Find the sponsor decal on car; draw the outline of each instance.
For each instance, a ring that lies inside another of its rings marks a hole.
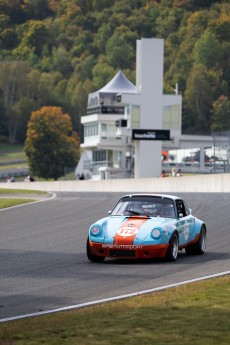
[[[132,218],[128,218],[121,226],[118,230],[114,238],[114,244],[119,245],[132,245],[135,237],[137,234],[140,228],[147,220],[145,219],[133,219],[133,216]]]
[[[138,249],[142,249],[143,246],[141,245],[125,245],[119,244],[121,245],[113,244],[102,244],[102,248],[117,249],[128,249],[133,250]]]
[[[175,230],[175,226],[172,224],[168,225],[165,225],[163,229],[164,232],[167,237],[168,235],[171,231],[173,231],[174,228]]]
[[[189,236],[189,232],[190,228],[188,223],[186,221],[184,228],[184,237],[186,241],[188,240]]]

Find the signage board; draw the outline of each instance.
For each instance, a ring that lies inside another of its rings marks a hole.
[[[162,141],[166,140],[169,141],[170,139],[170,130],[164,130],[146,129],[133,129],[132,132],[132,140],[155,140]]]

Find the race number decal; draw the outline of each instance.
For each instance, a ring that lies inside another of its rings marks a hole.
[[[118,235],[122,237],[134,236],[138,233],[138,229],[137,228],[129,227],[124,227],[120,228],[117,232]]]
[[[129,218],[131,219],[127,219],[122,225],[117,232],[115,237],[114,238],[114,244],[133,244],[134,239],[138,232],[140,228],[147,220],[148,219],[137,219]]]

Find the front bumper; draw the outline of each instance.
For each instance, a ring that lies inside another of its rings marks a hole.
[[[89,241],[91,253],[98,256],[115,258],[150,258],[165,257],[169,244],[149,245],[132,245],[126,244],[122,245],[122,244],[117,245],[113,244],[100,243]]]

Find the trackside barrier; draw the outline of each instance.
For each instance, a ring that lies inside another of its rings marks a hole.
[[[230,192],[230,174],[212,174],[208,175],[204,175],[184,176],[180,177],[152,178],[123,179],[105,180],[97,180],[99,181],[92,180],[60,181],[38,182],[30,182],[0,183],[0,188],[38,190],[50,192],[72,192],[139,192],[154,193],[161,192],[165,193],[190,192],[214,192],[225,193]]]

